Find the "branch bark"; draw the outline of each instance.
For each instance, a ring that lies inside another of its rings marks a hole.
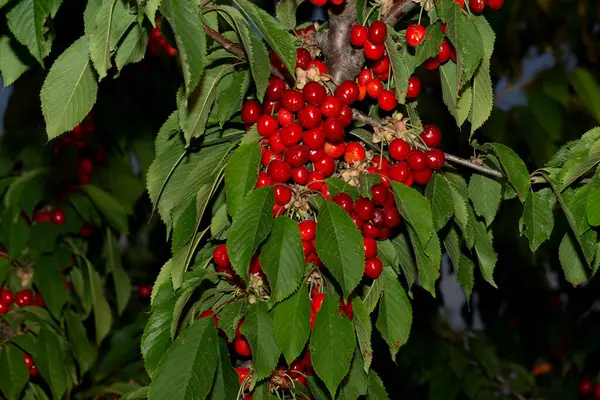
[[[382,21],[391,26],[393,26],[405,15],[413,9],[419,5],[412,0],[396,0],[388,12],[382,17]]]

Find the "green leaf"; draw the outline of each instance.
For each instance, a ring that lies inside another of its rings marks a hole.
[[[400,183],[392,182],[392,188],[396,198],[396,203],[399,211],[404,219],[415,231],[422,246],[426,247],[434,233],[432,212],[427,199],[416,190]]]
[[[595,179],[590,186],[589,192],[587,197],[586,210],[587,220],[590,225],[595,227],[600,225],[600,180],[596,178]]]
[[[407,342],[410,332],[412,321],[412,309],[405,291],[394,272],[391,268],[387,267],[383,270],[384,276],[384,291],[380,302],[378,318],[376,324],[377,328],[388,345],[389,346],[392,359],[395,359],[400,347]]]
[[[446,13],[447,33],[448,37],[456,49],[457,55],[457,88],[461,88],[472,78],[484,55],[484,46],[480,32],[476,26],[474,17],[467,16],[457,4],[450,4],[450,10]],[[487,39],[485,44],[490,44]],[[454,63],[448,63],[445,65],[450,65]]]
[[[298,7],[302,4],[303,0],[279,0],[276,7],[276,15],[279,22],[285,30],[293,30],[296,26],[296,11]]]
[[[69,300],[70,296],[64,283],[64,279],[59,269],[50,267],[49,265],[42,265],[36,264],[40,267],[35,269],[34,282],[37,288],[40,292],[48,309],[56,319],[60,320],[64,304]]]
[[[397,254],[400,266],[407,282],[409,289],[409,294],[411,288],[415,281],[415,277],[417,269],[415,263],[412,251],[410,246],[409,241],[405,233],[401,233],[391,240],[391,242],[397,250]]]
[[[577,246],[577,242],[573,237],[573,232],[566,232],[559,246],[559,259],[565,275],[565,279],[574,286],[577,286],[588,279],[585,262],[580,254]]]
[[[356,345],[354,330],[351,323],[346,316],[340,313],[338,301],[331,296],[326,296],[321,309],[317,314],[310,342],[311,360],[315,371],[325,384],[331,396],[334,397],[338,387],[349,370]]]
[[[251,259],[258,247],[267,237],[270,233],[273,221],[272,216],[272,211],[274,204],[274,194],[273,187],[263,187],[250,192],[239,212],[233,220],[228,237],[227,244],[228,254],[232,264],[233,269],[243,278],[247,277]]]
[[[125,400],[146,400],[148,396],[149,388],[148,386],[144,386],[131,392],[127,393],[123,396],[121,398]]]
[[[358,297],[354,297],[352,300],[353,312],[353,321],[357,338],[359,349],[362,356],[360,362],[364,369],[365,374],[369,371],[373,357],[372,338],[372,324],[369,312],[364,302]],[[383,282],[383,277],[375,281]]]
[[[219,357],[217,333],[212,321],[209,317],[208,319],[197,319],[186,329],[180,335],[167,350],[156,371],[149,393],[149,400],[176,399],[206,399],[211,389]]]
[[[340,284],[345,298],[356,288],[362,278],[364,270],[364,252],[362,235],[348,214],[336,203],[325,201],[319,211],[319,218],[317,226],[316,239],[317,254],[336,280]]]
[[[308,340],[310,333],[309,329],[310,317],[310,301],[307,288],[303,285],[293,295],[276,306],[274,311],[273,322],[275,338],[279,347],[282,351],[289,366],[301,353]]]
[[[475,26],[480,36],[483,46],[483,59],[476,71],[473,82],[473,100],[469,118],[471,122],[471,131],[469,140],[471,139],[475,131],[481,127],[490,117],[494,102],[493,90],[490,72],[490,62],[495,40],[495,33],[485,18],[482,16],[474,19]]]
[[[147,0],[144,5],[144,9],[143,7],[144,12],[152,25],[154,26],[155,22],[155,16],[158,9],[161,3],[161,0]]]
[[[498,210],[500,204],[502,192],[502,184],[497,181],[482,174],[473,174],[469,182],[469,196],[474,207],[475,212],[480,216],[484,218],[488,226],[492,223]]]
[[[166,0],[162,2],[164,9],[164,14],[172,28],[177,45],[177,52],[183,72],[185,91],[185,98],[190,97],[192,93],[200,81],[205,66],[206,58],[206,38],[202,20],[197,2],[193,0]]]
[[[90,290],[92,298],[92,305],[94,312],[94,318],[96,337],[96,343],[100,344],[110,331],[112,323],[112,317],[111,310],[103,291],[104,289],[99,273],[95,270],[90,262],[86,260],[88,269],[88,274],[90,281]]]
[[[64,365],[64,354],[58,337],[49,327],[45,326],[41,330],[38,336],[36,344],[36,353],[33,355],[34,361],[41,375],[48,384],[55,399],[61,399],[67,388],[67,377]]]
[[[296,57],[296,51],[292,36],[270,15],[266,12],[247,0],[234,0],[242,12],[256,27],[269,45],[275,52],[290,72],[295,71]]]
[[[238,212],[244,204],[244,201],[249,192],[255,187],[258,176],[261,156],[261,151],[258,143],[248,143],[240,145],[232,154],[225,171],[225,182],[227,205],[227,210],[232,217],[235,217]]]
[[[50,13],[50,6],[48,0],[23,0],[16,3],[14,7],[6,14],[8,25],[11,31],[19,42],[27,47],[32,56],[43,66],[43,60],[50,52],[52,42],[51,38],[46,39],[46,32],[49,28],[44,25]]]
[[[488,143],[483,147],[496,155],[508,180],[517,193],[520,200],[524,203],[531,187],[529,174],[525,164],[513,150],[503,144],[495,143]]]
[[[249,72],[246,70],[240,70],[226,76],[231,76],[232,78],[226,87],[222,87],[221,83],[225,82],[225,79],[221,80],[218,90],[216,104],[219,123],[222,126],[228,121],[230,120],[232,115],[241,109],[243,99],[245,94],[248,90],[250,82]]]
[[[232,366],[228,349],[224,341],[218,339],[219,360],[215,374],[215,378],[211,392],[208,398],[216,400],[223,399],[233,399],[237,397],[240,385],[238,375]]]
[[[331,196],[332,197],[339,193],[344,193],[349,194],[355,201],[359,196],[358,190],[355,187],[351,186],[347,182],[339,178],[332,177],[325,179],[325,180]]]
[[[403,58],[397,50],[396,44],[391,35],[387,35],[385,45],[390,61],[392,73],[394,80],[396,93],[396,97],[400,104],[404,104],[408,87],[408,81],[414,71],[416,64],[411,60],[407,62],[409,55],[405,54]]]
[[[426,30],[426,34],[424,40],[420,45],[416,47],[415,58],[415,66],[419,66],[428,59],[437,57],[439,53],[439,48],[445,37],[444,33],[441,30],[439,23],[435,23],[428,26]]]
[[[368,375],[368,379],[367,400],[389,400],[385,387],[382,381],[379,377],[374,370],[370,370]]]
[[[341,383],[339,397],[340,400],[354,400],[362,396],[366,395],[367,389],[367,374],[365,370],[369,368],[364,368],[363,359],[360,352],[357,350],[354,355],[349,373]]]
[[[237,302],[230,303],[226,305],[219,311],[218,315],[219,327],[225,334],[228,340],[232,341],[235,337],[235,333],[237,326],[239,322],[243,316],[242,311],[242,307],[243,303],[239,301],[235,301]]]
[[[118,0],[105,0],[96,14],[89,35],[90,57],[98,74],[99,81],[103,79],[107,74],[108,69],[111,67],[111,37],[114,26],[113,19],[115,16],[115,9],[124,5]]]
[[[475,225],[476,232],[475,239],[475,249],[479,263],[480,269],[484,279],[494,287],[498,288],[494,281],[493,274],[498,258],[496,253],[493,248],[492,241],[492,232],[487,230],[485,224],[476,220]]]
[[[98,88],[90,63],[88,49],[88,43],[85,36],[76,41],[56,59],[45,80],[40,93],[42,109],[46,123],[47,138],[52,139],[73,128],[87,116],[95,102]]]
[[[145,54],[149,37],[147,30],[135,23],[128,32],[116,51],[115,60],[116,65],[119,71],[121,71],[125,65],[132,63],[136,63],[142,60]]]
[[[285,216],[280,216],[275,219],[270,237],[261,249],[260,258],[260,262],[263,270],[268,278],[271,291],[271,297],[276,303],[286,298],[300,285],[304,271],[304,255],[300,233],[297,222]]]
[[[11,85],[25,72],[29,69],[29,66],[21,60],[16,51],[14,41],[8,36],[0,36],[0,72],[2,76],[3,86],[7,87]]]
[[[141,350],[144,360],[144,365],[150,377],[153,377],[156,372],[160,361],[171,344],[170,328],[172,323],[175,300],[170,280],[168,276],[162,285],[158,286],[158,281],[154,287],[159,289],[153,298],[153,309],[149,319],[145,327],[141,342]],[[162,269],[168,271],[166,264]]]
[[[438,237],[434,234],[425,248],[420,241],[416,232],[410,225],[408,228],[410,238],[414,251],[417,264],[418,274],[420,285],[425,289],[430,292],[431,295],[435,297],[435,283],[440,276],[441,256],[441,251]]]
[[[453,214],[452,192],[448,182],[439,174],[434,174],[433,177],[428,184],[426,188],[425,194],[431,205],[433,222],[436,230],[441,230],[449,221]]]
[[[522,219],[522,222],[524,227],[523,231],[525,235],[529,240],[531,251],[535,252],[543,242],[549,239],[554,227],[554,219],[552,209],[555,203],[553,195],[550,189],[542,189],[541,191],[535,192],[529,195],[525,203]]]
[[[260,303],[248,305],[248,311],[241,329],[241,333],[245,336],[252,350],[254,380],[258,382],[269,376],[277,364],[280,354],[275,337],[273,324],[273,320],[268,313],[266,303],[258,302]]]
[[[70,310],[66,315],[65,321],[66,323],[66,332],[68,340],[68,343],[75,358],[82,374],[86,373],[92,365],[96,359],[98,354],[97,350],[88,337],[88,334],[79,316]]]
[[[568,186],[584,175],[597,165],[600,161],[600,142],[595,142],[591,146],[580,153],[573,154],[564,164],[558,176],[559,183],[558,188],[561,191]]]
[[[447,63],[439,67],[440,75],[440,79],[442,83],[442,98],[452,116],[455,118],[456,122],[459,127],[464,123],[468,116],[471,109],[473,98],[472,88],[469,86],[462,90],[458,87],[459,83],[456,67],[453,63]]]
[[[461,253],[458,269],[456,272],[457,278],[458,283],[462,285],[466,295],[467,301],[470,299],[474,285],[474,263],[468,257]]]
[[[110,224],[121,233],[128,233],[128,223],[126,211],[123,207],[112,195],[97,187],[92,185],[84,185],[79,187],[90,197],[92,201]]]
[[[0,373],[2,377],[0,380],[0,390],[8,400],[18,399],[21,392],[29,380],[29,374],[28,369],[23,359],[23,352],[12,344],[5,344],[0,349]]]
[[[365,305],[369,314],[373,312],[377,305],[379,301],[384,288],[383,281],[383,277],[380,277],[374,280],[371,285],[364,285],[362,298]]]
[[[117,309],[119,314],[122,314],[129,300],[132,288],[130,278],[124,270],[121,264],[121,256],[117,241],[109,228],[107,228],[106,241],[105,241],[103,254],[107,264],[106,270],[112,273],[114,282],[117,301]]]
[[[578,67],[573,70],[570,77],[570,82],[576,92],[577,96],[595,119],[600,123],[600,86],[590,71],[584,68]]]
[[[21,216],[21,211],[14,208],[7,208],[4,211],[0,219],[0,240],[7,249],[7,253],[13,256],[18,256],[25,248],[29,240],[31,231],[29,226]]]

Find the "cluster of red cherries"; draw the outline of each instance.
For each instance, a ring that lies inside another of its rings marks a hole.
[[[504,0],[469,0],[469,6],[472,12],[478,14],[483,13],[486,7],[488,7],[494,10],[498,10],[504,5]],[[463,9],[465,6],[465,0],[455,0],[456,4],[457,2]]]
[[[24,289],[14,294],[12,290],[6,288],[0,287],[0,315],[6,314],[11,308],[13,304],[19,307],[34,306],[45,307],[45,303],[40,293],[34,293],[29,289]]]
[[[155,27],[152,29],[148,43],[148,47],[150,51],[153,56],[157,56],[162,53],[166,54],[171,57],[175,57],[177,55],[177,51],[168,41],[159,28],[160,24],[160,17],[157,17],[156,20]]]
[[[595,400],[600,400],[600,383],[594,383],[591,379],[585,378],[580,381],[578,389],[581,396],[586,397],[590,397]]]

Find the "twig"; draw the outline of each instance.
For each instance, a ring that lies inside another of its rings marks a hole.
[[[447,153],[445,153],[446,160],[452,163],[460,165],[477,171],[491,176],[497,178],[503,178],[504,176],[502,173],[496,170],[476,163],[471,160],[464,159]],[[353,119],[378,128],[387,129],[380,121],[365,114],[353,108]],[[416,144],[419,148],[424,149],[425,147],[420,144]]]
[[[392,6],[388,12],[382,17],[383,22],[389,25],[393,26],[406,14],[416,7],[417,7],[417,3],[411,0],[397,0]]]

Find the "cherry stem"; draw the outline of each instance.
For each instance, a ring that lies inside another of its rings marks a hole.
[[[421,21],[424,7],[422,5],[419,13],[418,24],[419,25],[421,25]]]

